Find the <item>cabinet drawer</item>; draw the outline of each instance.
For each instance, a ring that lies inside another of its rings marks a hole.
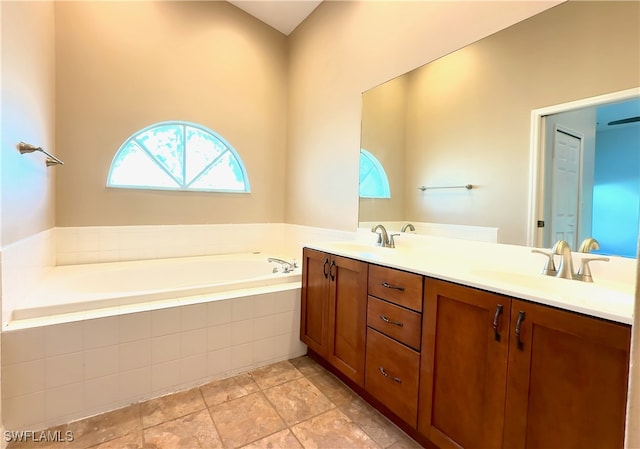
[[[423,280],[421,275],[406,272],[398,270],[374,265],[370,265],[368,283],[368,293],[372,295],[419,312],[422,311],[422,290]]]
[[[368,326],[372,327],[386,335],[395,339],[419,351],[421,342],[421,331],[422,315],[382,300],[370,296],[368,297],[367,320]]]
[[[419,353],[368,327],[367,332],[365,382],[365,390],[377,399],[408,424],[415,428],[417,424],[417,416],[420,355]]]

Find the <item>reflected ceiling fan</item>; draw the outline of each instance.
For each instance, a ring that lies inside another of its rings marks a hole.
[[[608,126],[624,124],[632,123],[640,121],[640,116],[636,116],[634,117],[630,117],[622,119],[610,121],[608,122]]]

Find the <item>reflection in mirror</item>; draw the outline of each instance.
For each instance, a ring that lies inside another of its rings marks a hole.
[[[541,235],[542,245],[547,247],[560,239],[566,240],[574,250],[584,239],[593,236],[600,245],[593,252],[603,254],[636,257],[640,214],[640,101],[637,89],[603,97],[632,97],[621,101],[604,101],[601,97],[581,101],[595,104],[587,107],[569,108],[565,111],[544,115],[544,138],[541,143],[544,162],[543,174],[544,196],[543,209],[537,216],[545,217]]]
[[[640,4],[636,2],[590,2],[568,1],[363,93],[361,146],[371,152],[386,169],[392,195],[388,200],[361,198],[359,219],[362,223],[383,222],[461,226],[497,230],[497,240],[502,243],[524,245],[529,243],[548,247],[553,238],[549,227],[541,228],[539,239],[529,240],[529,229],[539,220],[550,223],[548,205],[537,215],[530,214],[532,111],[546,107],[637,87],[640,79]],[[585,204],[589,195],[582,193],[577,200],[583,214],[592,207],[593,220],[582,220],[583,233],[592,232],[604,221],[595,216],[598,207]],[[605,194],[600,204],[611,205],[611,196],[596,185],[596,152],[591,155],[593,164],[592,196]],[[419,186],[452,186],[472,184],[474,189],[418,190]],[[587,235],[576,231],[576,241]],[[542,198],[554,187],[548,185]],[[543,192],[543,184],[534,187]]]

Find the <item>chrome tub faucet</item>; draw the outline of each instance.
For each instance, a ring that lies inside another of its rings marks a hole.
[[[295,259],[294,258],[292,262],[289,262],[285,260],[277,258],[270,257],[266,260],[270,263],[276,263],[278,264],[282,267],[283,273],[289,273],[296,269],[298,267],[297,263]],[[278,268],[276,266],[273,271],[274,273],[278,272]]]

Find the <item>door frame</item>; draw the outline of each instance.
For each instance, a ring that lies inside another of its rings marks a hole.
[[[537,227],[537,220],[544,220],[545,175],[545,152],[546,116],[558,113],[571,111],[577,109],[605,104],[640,97],[640,87],[629,89],[555,105],[531,110],[530,129],[529,183],[527,227],[527,246],[541,246],[544,241],[544,232],[545,228]]]

